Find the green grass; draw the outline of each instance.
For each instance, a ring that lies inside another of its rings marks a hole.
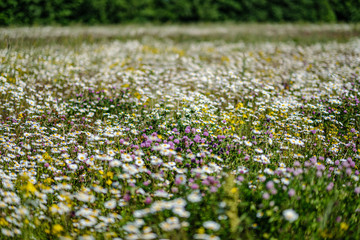
[[[123,25],[88,27],[90,26],[56,27],[49,27],[45,28],[37,27],[31,28],[17,27],[0,29],[1,48],[12,48],[16,49],[38,47],[49,45],[78,46],[84,43],[91,44],[110,42],[115,40],[122,41],[137,40],[143,42],[155,40],[167,42],[182,43],[202,42],[204,41],[233,43],[234,42],[243,42],[248,44],[268,42],[290,42],[300,45],[308,45],[316,43],[337,42],[346,42],[360,36],[360,29],[358,25],[339,24],[335,25],[323,24],[324,25],[304,24],[239,24],[229,23],[227,24],[199,24],[177,25]]]

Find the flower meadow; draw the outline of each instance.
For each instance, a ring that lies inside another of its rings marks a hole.
[[[189,39],[183,41],[153,36],[139,39],[113,39],[65,44],[71,37],[64,35],[55,43],[32,47],[11,47],[15,37],[10,38],[8,46],[0,49],[0,239],[130,239],[213,239],[357,239],[360,235],[360,184],[359,180],[360,142],[360,40],[317,42],[305,45],[286,41],[267,41],[254,43],[241,41],[224,42],[220,39],[190,40],[195,29],[189,29]],[[17,37],[24,35],[23,41],[38,37],[61,36],[61,32],[45,29],[44,35],[30,36],[31,29],[16,32]],[[173,28],[164,28],[165,33],[172,34]]]

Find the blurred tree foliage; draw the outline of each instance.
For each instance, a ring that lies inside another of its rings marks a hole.
[[[0,0],[0,25],[42,25],[55,24],[66,25],[75,23],[92,24],[105,24],[131,22],[141,23],[146,22],[195,22],[199,21],[203,22],[226,21],[253,22],[360,22],[360,0],[299,0],[295,1],[283,0],[50,0]]]

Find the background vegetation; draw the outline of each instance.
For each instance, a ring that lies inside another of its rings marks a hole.
[[[0,0],[0,25],[6,26],[11,25],[40,25],[57,24],[64,25],[80,23],[83,24],[106,24],[130,22],[134,23],[153,22],[157,23],[162,22],[203,22],[226,21],[255,22],[360,22],[360,0],[300,0],[296,1],[278,0],[168,0],[54,0],[50,1],[44,0]]]

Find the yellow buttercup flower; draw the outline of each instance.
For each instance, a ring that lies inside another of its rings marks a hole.
[[[345,231],[348,230],[349,226],[347,223],[343,222],[341,222],[340,227],[340,229]]]
[[[52,229],[52,233],[56,235],[57,234],[63,231],[64,229],[60,224],[56,224],[54,225],[53,225]]]

